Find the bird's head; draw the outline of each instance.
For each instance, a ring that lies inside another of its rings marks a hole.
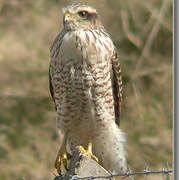
[[[63,20],[64,28],[70,30],[83,29],[96,29],[102,26],[101,23],[100,18],[96,10],[96,9],[93,8],[89,6],[85,5],[76,4],[72,4],[62,9],[64,15]]]

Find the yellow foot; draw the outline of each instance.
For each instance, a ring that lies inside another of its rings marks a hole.
[[[83,146],[79,146],[78,148],[81,153],[85,156],[87,156],[96,161],[97,162],[98,162],[98,158],[94,155],[93,156],[92,149],[92,144],[91,141],[88,145],[88,149],[86,151]]]
[[[68,170],[68,162],[69,158],[67,154],[68,153],[65,153],[61,155],[58,153],[55,163],[55,166],[57,170],[57,173],[60,175],[62,175],[62,169],[66,171]]]

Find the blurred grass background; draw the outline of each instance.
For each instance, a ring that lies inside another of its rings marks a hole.
[[[0,180],[20,179],[24,176],[27,180],[34,179],[42,180],[54,178],[54,162],[58,148],[59,142],[55,121],[55,111],[52,100],[49,93],[48,84],[49,48],[55,36],[62,28],[62,15],[60,9],[64,6],[72,2],[81,2],[78,0],[74,1],[68,0],[40,0],[36,1],[26,0],[0,0],[0,112]],[[173,7],[172,0],[152,0],[148,1],[134,0],[133,1],[127,0],[89,0],[81,1],[93,6],[100,12],[104,26],[111,35],[119,51],[123,76],[123,102],[121,126],[127,136],[128,163],[131,169],[136,171],[141,170],[148,166],[152,169],[160,169],[166,166],[166,162],[172,168],[172,113],[173,109],[172,102],[172,40],[173,33],[172,20],[172,13]],[[153,179],[159,179],[157,174]]]

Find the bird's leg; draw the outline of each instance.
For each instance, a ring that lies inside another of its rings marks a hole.
[[[59,151],[56,158],[55,164],[55,168],[56,168],[59,175],[62,175],[62,168],[67,171],[68,169],[68,162],[70,158],[70,157],[67,152],[66,149],[66,148],[64,145]]]
[[[98,162],[98,158],[92,153],[92,144],[93,143],[89,142],[87,150],[85,150],[83,146],[80,145],[78,148],[81,153],[85,156],[87,156],[96,161],[97,162]]]

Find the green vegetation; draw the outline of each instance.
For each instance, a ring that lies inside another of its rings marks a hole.
[[[34,179],[53,179],[54,166],[54,162],[58,148],[60,142],[58,138],[55,121],[55,109],[49,92],[48,83],[49,48],[54,38],[62,27],[62,20],[60,9],[73,1],[67,0],[55,0],[49,1],[45,0],[35,1],[26,0],[22,1],[18,0],[2,0],[0,3],[0,73],[0,142],[0,180],[20,179],[24,176],[27,180]],[[102,17],[103,24],[113,39],[119,51],[123,75],[123,101],[121,127],[126,133],[127,138],[128,160],[129,165],[132,170],[143,170],[146,164],[152,169],[161,169],[166,166],[167,161],[172,168],[172,111],[173,107],[172,100],[172,37],[173,33],[172,24],[172,0],[153,0],[147,1],[131,0],[102,0],[94,1],[80,0],[96,7]],[[74,2],[81,2],[78,0]]]

